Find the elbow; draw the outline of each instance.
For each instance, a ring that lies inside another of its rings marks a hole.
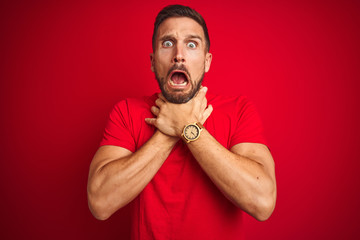
[[[99,220],[105,220],[109,218],[110,216],[108,213],[107,215],[105,209],[105,205],[104,203],[99,196],[96,185],[92,180],[92,182],[89,180],[87,188],[87,192],[88,206],[90,211],[95,218]]]
[[[252,214],[251,215],[257,220],[262,222],[268,220],[272,214],[275,208],[276,202],[276,193],[274,193],[269,196],[263,197],[257,201],[256,207],[254,207],[254,210]]]
[[[106,209],[106,208],[105,204],[101,201],[97,200],[96,197],[95,197],[88,193],[88,203],[89,209],[93,216],[97,219],[103,221],[108,219],[111,215]]]
[[[88,206],[90,211],[95,218],[103,221],[107,219],[111,216],[113,212],[111,212],[111,206],[108,204],[109,202],[105,196],[99,192],[99,187],[98,187],[94,184],[90,184],[90,181],[88,185],[87,192]]]
[[[89,206],[90,210],[93,216],[98,220],[104,221],[108,219],[111,215],[109,214],[104,214],[104,212],[98,209],[97,209],[90,207],[90,204]]]
[[[257,220],[262,222],[268,220],[272,214],[275,208],[276,202],[276,186],[270,190],[257,195],[253,195],[252,197],[248,198],[247,203],[243,205],[237,205],[241,208],[246,212]]]
[[[272,208],[266,207],[268,208],[264,208],[259,210],[253,214],[253,216],[257,221],[261,221],[261,222],[265,221],[269,219],[273,212],[274,208]]]
[[[108,219],[111,216],[108,214],[104,214],[104,212],[100,211],[97,209],[93,208],[89,206],[91,212],[94,217],[98,220],[104,221]]]
[[[88,199],[88,206],[92,214],[96,219],[101,220],[103,221],[108,219],[111,215],[119,209],[123,207],[128,203],[122,199],[117,199],[117,201],[116,201],[111,197],[102,193],[100,193],[95,189],[90,188],[92,187],[88,187],[87,195]]]

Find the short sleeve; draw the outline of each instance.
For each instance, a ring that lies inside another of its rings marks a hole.
[[[135,143],[133,135],[131,130],[132,128],[132,124],[131,119],[129,113],[128,105],[126,99],[116,104],[110,113],[108,121],[104,131],[103,139],[100,143],[100,146],[106,145],[110,145],[119,146],[127,149],[133,152],[135,151]]]
[[[264,132],[261,119],[253,103],[244,98],[237,102],[236,120],[235,129],[233,132],[230,143],[231,147],[239,143],[248,142],[255,143],[259,143],[267,145],[266,140],[264,136]]]

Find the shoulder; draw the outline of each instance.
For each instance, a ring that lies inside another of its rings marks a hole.
[[[210,104],[216,109],[225,111],[229,111],[234,113],[240,111],[244,111],[249,108],[254,108],[254,104],[253,103],[247,96],[241,95],[235,96],[231,96],[219,95],[209,94],[207,97],[208,100],[208,104]]]
[[[209,131],[221,144],[229,149],[236,144],[244,142],[265,143],[265,141],[263,137],[261,120],[253,103],[249,99],[249,98],[243,95],[236,96],[214,95],[207,95],[208,104],[212,105],[214,110],[204,125]]]
[[[250,128],[250,125],[261,125],[261,121],[260,116],[256,107],[254,103],[247,97],[243,95],[235,96],[211,95],[208,99],[208,104],[212,105],[214,110],[211,116],[215,118],[221,119],[225,119],[229,120],[230,125],[237,128],[241,127]]]
[[[153,105],[154,105],[155,101],[157,97],[157,94],[154,94],[150,96],[136,97],[130,97],[124,98],[120,100],[114,105],[114,109],[124,110],[125,109],[135,110],[143,108],[145,108],[147,109]]]
[[[120,100],[115,104],[110,112],[110,120],[115,122],[120,120],[124,122],[132,123],[135,121],[139,121],[144,118],[148,117],[152,117],[151,113],[150,108],[155,104],[156,94],[151,96],[139,97],[132,97],[124,98]]]

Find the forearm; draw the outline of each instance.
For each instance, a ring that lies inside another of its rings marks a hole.
[[[167,158],[178,139],[167,136],[158,131],[139,149],[139,150],[125,157],[124,157],[93,166],[94,170],[90,173],[88,189],[89,201],[90,208],[95,216],[100,219],[106,219],[117,210],[127,204],[137,196],[151,180]]]
[[[257,161],[241,156],[230,151],[225,148],[212,137],[208,131],[204,130],[201,134],[201,136],[197,141],[187,144],[190,150],[202,168],[228,199],[243,210],[247,212],[258,220],[266,220],[271,214],[274,207],[276,195],[276,186],[274,176],[271,169],[267,169]]]
[[[202,168],[223,193],[227,197],[239,207],[259,220],[266,220],[271,214],[275,205],[276,193],[276,186],[273,160],[269,151],[264,145],[260,145],[253,144],[247,145],[243,143],[233,146],[231,151],[225,148],[212,137],[206,129],[202,131],[200,138],[188,144],[190,150]],[[195,122],[204,123],[210,115],[213,109],[212,105],[207,105],[207,100],[205,96],[207,88],[203,87],[195,97],[185,104],[177,104],[169,103],[161,94],[156,101],[156,107],[152,107],[151,111],[157,117],[147,120],[147,123],[153,125],[165,134],[179,137],[182,133],[182,129],[189,123]],[[195,125],[193,129],[187,128],[189,136],[197,137],[197,132]]]

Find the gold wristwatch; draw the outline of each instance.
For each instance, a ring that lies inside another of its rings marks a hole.
[[[203,125],[201,123],[197,122],[196,123],[192,123],[185,126],[181,135],[181,136],[184,141],[184,142],[188,143],[192,142],[196,140],[200,137],[200,132],[201,134],[202,129],[204,129]]]

